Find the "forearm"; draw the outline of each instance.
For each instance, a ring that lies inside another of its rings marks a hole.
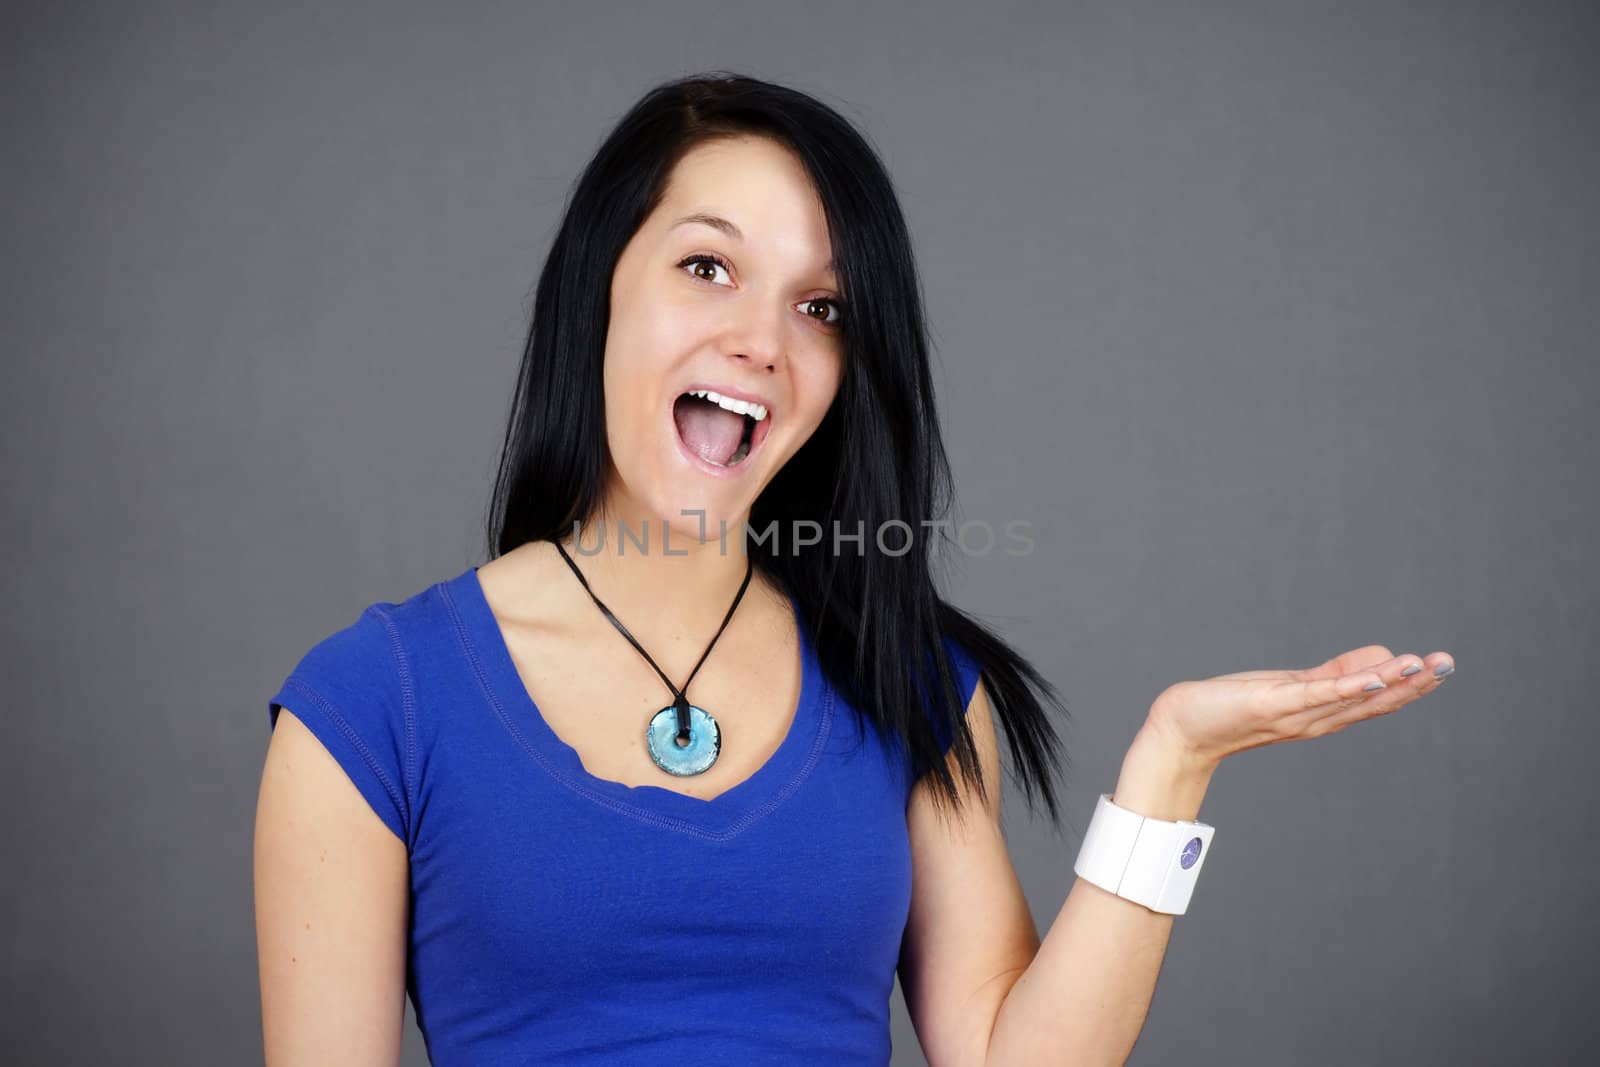
[[[1034,959],[1003,1000],[991,1037],[986,1067],[1123,1064],[1129,1056],[1146,1018],[1176,916],[1154,912],[1078,878]],[[1168,820],[1195,820],[1215,766],[1188,760],[1144,728],[1126,754],[1112,800],[1119,806],[1145,816]]]

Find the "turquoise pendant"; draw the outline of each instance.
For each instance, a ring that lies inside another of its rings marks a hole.
[[[687,746],[677,744],[678,724],[676,706],[667,706],[653,716],[646,732],[647,748],[652,759],[661,769],[674,776],[692,776],[702,773],[714,764],[720,752],[720,730],[714,718],[698,706],[690,705],[690,738]]]

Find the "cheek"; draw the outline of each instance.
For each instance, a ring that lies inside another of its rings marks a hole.
[[[796,433],[790,444],[790,448],[796,450],[816,432],[835,399],[840,379],[836,373],[820,373],[806,376],[804,380],[795,382],[796,412],[802,420],[796,427]]]
[[[613,428],[628,432],[642,409],[656,402],[656,393],[663,387],[660,341],[640,332],[641,323],[634,321],[614,324],[608,336],[603,373],[605,405],[608,415],[620,421]]]
[[[843,357],[836,352],[823,357],[818,372],[808,384],[807,404],[812,416],[813,425],[820,423],[832,405],[842,384],[843,370]]]
[[[664,388],[665,379],[682,356],[704,343],[707,333],[690,314],[682,313],[669,303],[652,301],[648,306],[640,306],[610,326],[608,348],[608,373],[619,379],[645,379],[635,383]]]

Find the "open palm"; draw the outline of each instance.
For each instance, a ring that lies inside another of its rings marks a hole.
[[[1181,681],[1162,693],[1151,709],[1149,724],[1161,735],[1207,764],[1213,764],[1232,754],[1268,744],[1319,737],[1366,719],[1389,714],[1437,688],[1454,668],[1453,656],[1441,651],[1422,657],[1409,653],[1396,656],[1383,645],[1368,645],[1343,653],[1314,668],[1302,670],[1258,670],[1225,675],[1201,681]]]

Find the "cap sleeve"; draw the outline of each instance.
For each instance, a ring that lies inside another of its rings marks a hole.
[[[307,652],[268,702],[269,730],[276,728],[279,708],[287,707],[326,748],[383,822],[403,841],[410,842],[410,775],[413,731],[410,693],[403,671],[404,660],[392,618],[378,605],[371,605],[355,622],[323,639]]]
[[[958,689],[962,696],[962,713],[964,717],[976,690],[981,672],[977,662],[963,645],[949,637],[944,637],[943,644],[956,672]],[[942,753],[947,755],[954,739],[953,735],[939,718],[935,717],[931,721]]]

